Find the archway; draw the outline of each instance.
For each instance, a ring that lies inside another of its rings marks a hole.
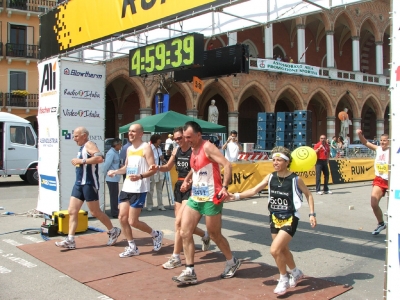
[[[238,133],[240,142],[249,143],[256,143],[257,137],[257,116],[258,112],[263,112],[264,110],[258,99],[253,96],[250,96],[240,103],[239,110],[239,120]]]

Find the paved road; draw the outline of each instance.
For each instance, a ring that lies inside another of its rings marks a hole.
[[[383,270],[385,255],[385,234],[374,236],[370,235],[376,223],[369,205],[370,182],[331,186],[333,195],[314,195],[318,226],[314,231],[307,222],[308,208],[306,202],[301,209],[302,218],[297,232],[291,244],[291,248],[298,266],[307,275],[326,279],[345,285],[352,285],[354,289],[335,299],[382,299],[384,275]],[[42,242],[40,235],[23,235],[19,232],[2,234],[7,232],[29,228],[38,228],[44,219],[27,217],[23,213],[35,208],[37,200],[37,187],[25,185],[17,176],[10,178],[0,178],[0,205],[6,210],[23,214],[17,216],[0,216],[0,270],[0,299],[110,299],[94,290],[93,290],[61,273],[18,249],[16,245]],[[267,220],[266,198],[256,196],[250,199],[225,204],[223,220],[224,234],[228,239],[237,257],[274,265],[273,259],[269,253],[269,246],[271,242]],[[152,226],[163,229],[166,238],[173,239],[173,210],[162,211],[142,212],[142,218]],[[98,220],[91,219],[88,225],[100,228],[104,228]],[[179,274],[180,270],[159,271]],[[386,207],[386,200],[381,203],[381,207]],[[118,220],[112,219],[113,224],[118,225]],[[218,251],[213,245],[210,250]],[[354,210],[349,210],[349,206],[354,206]],[[195,238],[196,243],[200,244],[200,240]]]

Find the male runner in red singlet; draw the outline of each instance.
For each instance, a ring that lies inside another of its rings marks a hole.
[[[193,171],[192,182],[192,193],[186,205],[183,209],[181,223],[181,235],[183,242],[183,247],[186,260],[186,267],[179,276],[172,277],[173,281],[180,283],[192,284],[197,283],[197,277],[194,270],[194,246],[193,233],[202,215],[205,215],[206,221],[206,226],[210,237],[219,248],[226,258],[226,265],[221,277],[224,278],[232,278],[241,264],[240,260],[232,256],[231,250],[228,242],[221,232],[221,214],[224,200],[229,198],[227,184],[228,186],[231,176],[232,167],[230,163],[221,153],[215,145],[202,139],[202,129],[195,121],[188,121],[183,128],[183,134],[185,139],[192,148],[192,152],[190,164]],[[223,184],[221,178],[219,165],[224,166],[224,177]]]

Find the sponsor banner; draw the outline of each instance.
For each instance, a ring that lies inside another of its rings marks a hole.
[[[38,199],[37,210],[46,214],[51,215],[53,211],[59,211],[59,182],[57,174],[57,170],[55,168],[54,173],[48,174],[39,174],[39,195]],[[40,173],[40,167],[39,170]]]
[[[105,91],[105,67],[101,65],[96,65],[86,64],[68,61],[61,61],[61,79],[60,96],[62,102],[67,101],[66,104],[76,106],[76,110],[85,108],[104,107]],[[94,104],[89,102],[96,102]]]
[[[43,106],[39,106],[38,109],[38,115],[49,114],[57,114],[58,108],[58,107]]]
[[[46,36],[46,39],[41,39],[41,58],[49,57],[76,48],[81,45],[107,37],[120,32],[138,30],[157,23],[167,19],[171,20],[176,17],[195,12],[201,11],[215,5],[230,3],[230,0],[193,0],[189,1],[173,0],[150,0],[146,1],[122,0],[115,1],[101,0],[89,0],[77,1],[66,1],[53,10],[41,16],[40,19],[42,36]]]
[[[96,119],[103,120],[104,123],[104,109],[93,109],[70,107],[65,107],[63,106],[60,110],[60,116],[62,117],[75,119],[75,121],[82,122],[89,122],[89,123]]]
[[[300,75],[309,76],[319,77],[319,72],[320,68],[315,66],[308,65],[302,64],[289,63],[281,61],[274,60],[268,59],[257,59],[257,66],[259,69],[263,69],[267,71],[288,73]]]
[[[58,58],[47,60],[38,64],[39,82],[39,107],[42,107],[42,112],[39,111],[38,113],[51,113],[51,108],[59,106],[59,87],[60,83],[59,64]],[[50,112],[47,112],[47,108],[50,108]]]
[[[53,191],[57,191],[57,181],[55,176],[51,176],[40,174],[40,184],[41,188],[44,188]]]
[[[269,174],[274,172],[272,161],[258,161],[254,163],[232,163],[232,175],[229,187],[229,192],[241,192],[253,188]],[[374,173],[374,168],[368,168],[375,163],[373,159],[361,159],[359,160],[330,160],[329,166],[331,175],[329,181],[330,184],[373,180],[375,176]],[[306,172],[294,172],[301,177],[307,186],[315,186],[316,178],[315,167],[311,170]],[[170,170],[173,185],[177,181],[177,177],[175,169]],[[321,179],[323,184],[323,176],[322,174]]]
[[[397,113],[392,113],[390,117],[391,134],[390,138],[391,146],[390,168],[389,187],[388,220],[387,245],[388,249],[387,254],[387,286],[386,299],[390,300],[399,298],[400,292],[400,204],[400,135],[396,129],[400,127],[400,119]],[[399,16],[400,8],[400,1],[392,1],[393,15],[391,27],[393,32],[391,39],[391,62],[393,62],[391,69],[391,78],[389,90],[391,94],[391,100],[390,102],[391,112],[398,112],[400,108],[399,100],[400,94],[400,65],[395,63],[398,59],[400,48],[400,20]]]

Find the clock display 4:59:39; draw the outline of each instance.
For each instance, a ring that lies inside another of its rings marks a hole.
[[[130,50],[129,57],[129,68],[130,76],[139,76],[144,74],[165,72],[171,69],[189,67],[195,65],[203,65],[203,35],[194,33],[188,35],[182,36],[142,47]]]

